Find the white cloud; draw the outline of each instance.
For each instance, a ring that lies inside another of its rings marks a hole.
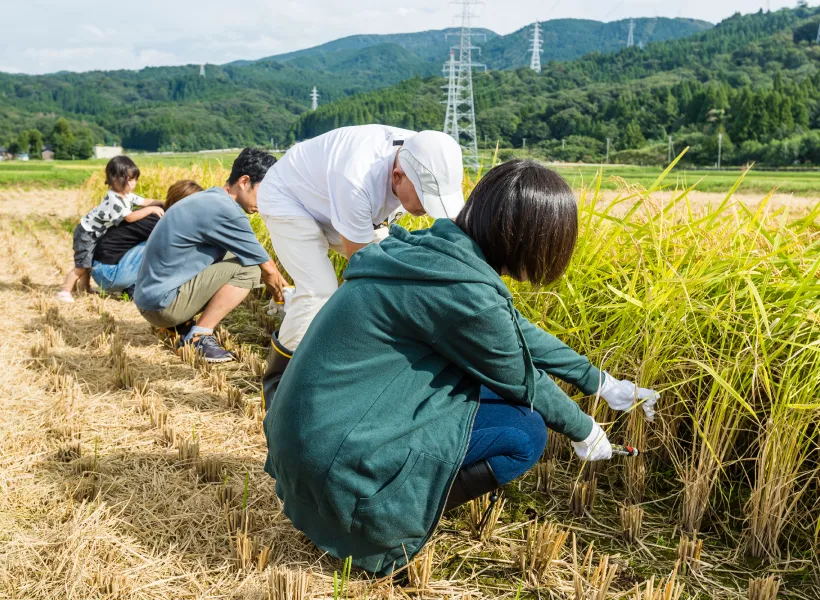
[[[439,29],[456,25],[459,6],[444,2],[432,4],[427,0],[404,0],[401,7],[392,7],[381,0],[357,0],[348,3],[331,0],[234,0],[230,2],[199,0],[142,0],[138,3],[113,3],[101,0],[31,0],[5,3],[3,10],[3,35],[0,39],[0,70],[39,73],[63,70],[128,69],[171,64],[225,63],[238,59],[252,59],[292,51],[359,33],[392,33]],[[618,4],[617,0],[513,0],[506,2],[490,0],[476,8],[475,25],[508,34],[537,19],[578,18],[615,20],[635,16],[682,16],[717,21],[737,11],[752,12],[766,5],[767,0],[626,0]],[[794,0],[771,0],[773,9],[794,5]]]

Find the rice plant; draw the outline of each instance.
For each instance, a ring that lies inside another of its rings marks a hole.
[[[644,512],[644,510],[640,505],[619,506],[619,512],[621,523],[621,531],[624,538],[628,543],[634,543],[640,539],[641,535]]]
[[[267,582],[267,600],[306,600],[310,597],[309,592],[312,576],[311,571],[303,571],[300,569],[290,569],[283,567],[275,567],[270,570]]]
[[[777,600],[780,587],[780,580],[774,575],[758,578],[753,578],[749,580],[747,596],[748,600]]]
[[[618,564],[610,561],[609,555],[605,555],[598,560],[598,564],[593,566],[594,558],[593,543],[589,546],[581,564],[578,563],[578,557],[576,539],[573,534],[573,583],[575,600],[606,600],[618,570]]]
[[[486,541],[492,538],[506,503],[506,498],[501,497],[495,492],[491,492],[469,502],[468,506],[469,514],[469,518],[468,523],[473,536],[483,541]]]
[[[519,563],[521,574],[526,582],[535,587],[540,586],[548,581],[548,577],[562,553],[569,533],[554,522],[546,521],[539,527],[537,519],[528,526],[525,543],[519,555]]]
[[[667,579],[662,579],[656,584],[654,575],[647,581],[642,586],[636,585],[630,600],[679,600],[683,599],[684,583],[677,580],[679,564],[677,562],[674,569]]]

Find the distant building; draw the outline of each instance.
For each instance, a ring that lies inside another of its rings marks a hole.
[[[24,162],[29,161],[29,154],[25,153],[20,153],[15,157],[17,161],[18,160],[19,160]]]
[[[0,161],[12,160],[12,156],[8,151],[6,147],[0,147]]]
[[[108,146],[96,145],[94,148],[94,158],[99,159],[109,159],[123,154],[123,148],[120,146]]]
[[[41,156],[42,160],[46,161],[50,161],[54,160],[54,155],[55,157],[53,150],[49,149],[45,149],[41,152]]]

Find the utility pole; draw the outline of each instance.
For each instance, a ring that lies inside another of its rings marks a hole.
[[[444,86],[447,90],[447,97],[446,101],[442,102],[447,104],[445,120],[443,132],[451,137],[459,143],[459,138],[456,101],[457,95],[457,87],[456,68],[455,53],[451,49],[449,61],[443,69],[448,75],[448,85]]]
[[[541,63],[540,56],[543,51],[543,44],[540,31],[540,25],[538,21],[535,21],[534,26],[531,43],[531,55],[530,68],[539,74],[541,71]]]
[[[562,139],[562,150],[566,149],[565,148],[566,139],[564,139],[566,138]]]
[[[816,39],[816,44],[820,44],[820,26],[818,26],[818,31]]]
[[[719,132],[718,137],[718,152],[717,167],[719,171],[721,167],[722,146],[722,142],[723,134]]]
[[[628,37],[627,43],[627,47],[634,47],[634,31],[635,23],[634,19],[630,19]]]
[[[673,149],[673,139],[671,135],[669,135],[668,138],[668,163],[672,163]]]
[[[606,164],[609,164],[610,148],[611,139],[608,136],[606,139],[606,158],[605,160]]]
[[[200,77],[205,78],[206,74],[205,73],[205,64],[201,64],[200,67]]]
[[[522,138],[522,149],[526,150],[526,138]]]
[[[470,11],[472,7],[480,3],[480,0],[456,0],[452,3],[463,5],[461,30],[459,46],[453,47],[458,53],[458,60],[454,65],[457,71],[453,105],[453,113],[457,136],[453,136],[462,146],[464,166],[475,170],[479,167],[475,118],[475,111],[472,78],[472,72],[474,68],[482,68],[486,70],[486,65],[474,63],[472,59],[472,50],[479,50],[472,42],[472,37],[477,34],[472,34],[472,20],[476,15]]]
[[[318,106],[318,102],[319,94],[317,90],[316,86],[314,86],[311,93],[312,108],[310,109],[313,111],[317,110]]]

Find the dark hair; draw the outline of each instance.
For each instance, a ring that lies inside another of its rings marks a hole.
[[[270,168],[276,162],[276,158],[264,150],[255,148],[244,148],[233,163],[230,176],[227,182],[230,186],[234,184],[244,175],[248,176],[253,187],[261,181]]]
[[[578,210],[576,201],[568,184],[561,176],[531,160],[513,160],[491,169],[477,184],[455,222],[481,249],[488,263],[499,273],[505,272],[520,280],[527,279],[534,284],[545,284],[557,280],[568,267],[577,239],[578,223]]]
[[[192,180],[180,180],[171,185],[167,192],[165,206],[165,210],[167,210],[176,203],[185,198],[195,193],[203,191],[203,188],[196,182]]]
[[[130,179],[138,179],[140,176],[140,170],[131,158],[123,155],[112,158],[107,164],[105,170],[106,177],[105,182],[112,190],[119,193],[123,191]]]

